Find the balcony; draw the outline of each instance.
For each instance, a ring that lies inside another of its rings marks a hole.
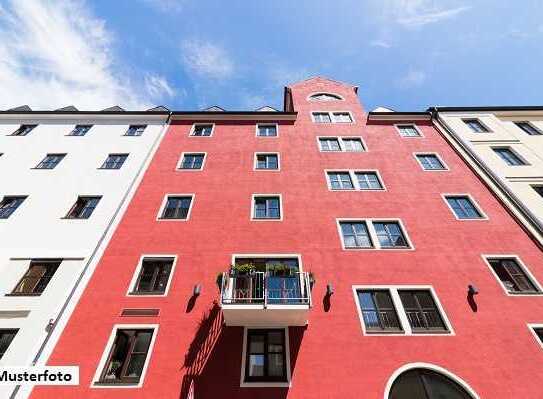
[[[238,273],[232,270],[222,274],[221,283],[221,303],[224,319],[227,326],[303,326],[307,324],[308,312],[312,305],[311,299],[310,277],[308,272],[290,271],[282,275],[268,271],[253,271],[246,273]]]

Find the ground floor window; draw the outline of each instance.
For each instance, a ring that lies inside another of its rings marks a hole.
[[[247,329],[245,369],[245,382],[287,382],[286,344],[285,329]]]

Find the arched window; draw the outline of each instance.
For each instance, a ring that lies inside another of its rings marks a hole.
[[[343,99],[339,96],[334,94],[328,93],[315,93],[309,97],[310,100],[317,101],[336,101],[341,100]]]
[[[388,399],[475,399],[463,386],[446,376],[433,370],[422,368],[414,368],[401,373],[395,380],[389,394]]]

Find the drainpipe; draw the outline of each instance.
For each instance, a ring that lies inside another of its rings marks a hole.
[[[168,128],[172,112],[169,112],[162,130],[157,136],[150,148],[133,179],[132,179],[119,204],[104,230],[84,267],[79,275],[68,296],[64,302],[56,318],[51,319],[46,329],[47,334],[40,346],[39,350],[34,357],[31,365],[35,366],[49,341],[60,319],[64,314],[81,283],[90,267],[100,248],[104,244],[107,235],[117,218],[121,216],[120,213],[127,200],[139,179],[143,178],[143,174],[145,167],[153,156]],[[15,399],[22,385],[16,385],[9,399]],[[71,315],[66,314],[66,318]]]
[[[536,235],[529,229],[527,229],[521,224],[524,230],[528,232],[530,236],[534,239],[539,247],[543,249],[543,224],[535,214],[527,207],[523,203],[501,180],[470,147],[464,138],[454,132],[454,131],[440,115],[437,107],[431,107],[431,117],[443,130],[447,132],[447,135],[441,134],[449,141],[454,141],[498,188],[516,208],[520,212],[522,216],[537,233]],[[514,218],[518,220],[519,217]]]

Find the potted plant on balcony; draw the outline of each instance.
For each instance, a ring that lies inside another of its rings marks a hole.
[[[251,275],[255,272],[255,265],[252,263],[246,263],[244,264],[236,264],[232,265],[230,270],[232,277]]]
[[[288,277],[292,276],[292,270],[288,265],[284,264],[276,264],[268,267],[268,271],[274,275],[272,276],[281,277]]]

